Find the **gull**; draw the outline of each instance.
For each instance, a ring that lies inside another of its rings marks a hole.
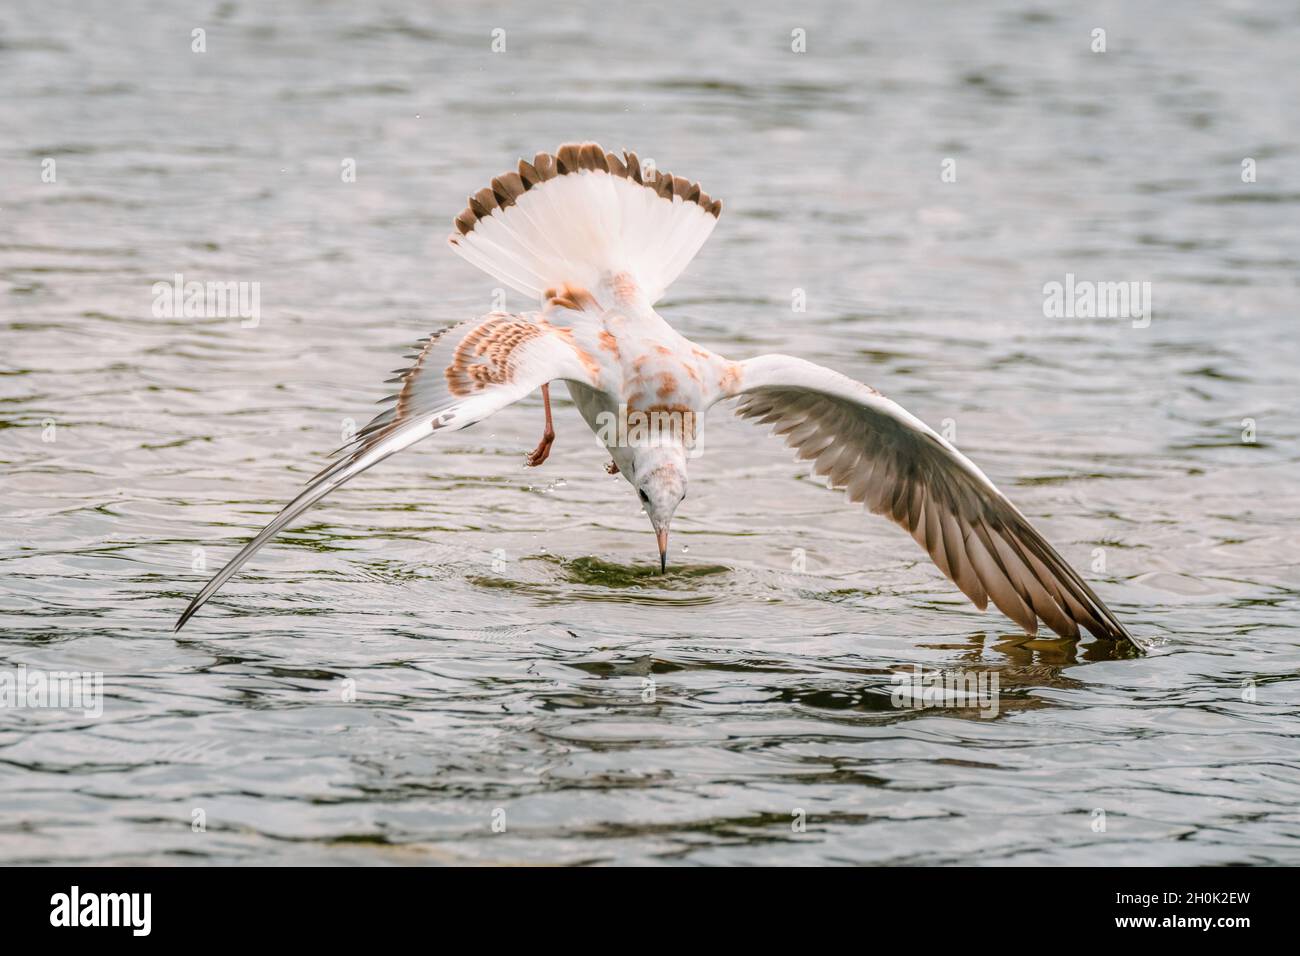
[[[940,570],[982,611],[991,602],[1032,637],[1040,620],[1065,639],[1079,639],[1081,626],[1097,638],[1145,651],[1091,588],[972,461],[919,419],[868,385],[798,357],[773,353],[735,362],[686,339],[655,311],[654,305],[702,247],[718,222],[722,204],[688,179],[641,164],[635,152],[614,154],[589,141],[538,154],[470,196],[448,241],[456,254],[540,305],[534,312],[490,312],[435,332],[417,344],[409,367],[397,371],[388,405],[197,593],[176,624],[177,631],[254,553],[310,506],[371,466],[433,434],[464,429],[539,390],[544,404],[544,435],[525,463],[535,467],[547,460],[554,438],[549,386],[564,381],[577,409],[610,452],[609,472],[621,474],[637,493],[656,536],[663,573],[672,518],[687,494],[687,464],[698,444],[703,417],[714,404],[734,399],[737,416],[771,427],[829,487],[907,530]]]

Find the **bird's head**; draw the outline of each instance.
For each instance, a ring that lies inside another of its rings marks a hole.
[[[634,483],[645,511],[656,533],[660,558],[661,574],[665,570],[669,527],[675,511],[686,495],[687,477],[685,455],[655,455],[639,463]]]

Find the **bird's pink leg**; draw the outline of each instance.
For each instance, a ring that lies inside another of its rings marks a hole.
[[[543,384],[541,388],[545,411],[544,433],[537,447],[527,456],[526,465],[530,467],[540,466],[547,460],[551,446],[555,438],[555,433],[553,429],[551,408],[549,397],[549,384]]]

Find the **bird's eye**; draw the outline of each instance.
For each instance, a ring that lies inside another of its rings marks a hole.
[[[642,502],[648,504],[648,497],[644,490],[638,488],[638,493],[640,498]]]

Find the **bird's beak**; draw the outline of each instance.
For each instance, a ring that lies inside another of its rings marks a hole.
[[[668,528],[656,530],[656,534],[660,557],[661,567],[661,574],[666,573],[666,557],[668,537]]]

